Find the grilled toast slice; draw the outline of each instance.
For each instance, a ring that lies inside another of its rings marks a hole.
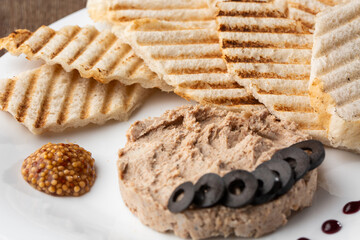
[[[193,0],[179,1],[159,0],[155,1],[145,0],[88,0],[87,7],[90,17],[95,21],[106,22],[118,25],[128,25],[134,20],[148,18],[174,22],[199,22],[213,20],[215,16],[214,10],[208,8],[206,0]]]
[[[298,21],[289,18],[288,4],[286,0],[270,0],[264,1],[219,1],[216,5],[218,9],[217,21],[223,56],[227,63],[227,67],[238,83],[249,91],[275,115],[281,119],[295,121],[299,127],[324,143],[328,144],[326,129],[322,126],[318,115],[311,106],[308,91],[308,86],[311,68],[311,58],[313,41],[311,32]]]
[[[84,126],[91,123],[98,124],[103,124],[107,121],[113,119],[121,121],[127,120],[131,114],[145,99],[153,90],[143,88],[138,84],[126,86],[117,81],[112,81],[107,84],[102,84],[92,79],[85,79],[81,77],[77,71],[65,72],[60,65],[44,65],[36,69],[25,72],[14,78],[0,80],[0,110],[9,112],[18,121],[24,125],[34,134],[41,134],[48,131],[59,132],[67,128],[72,128]]]
[[[337,6],[317,15],[314,39],[310,91],[311,104],[321,116],[323,120],[323,125],[328,131],[329,137],[334,146],[347,148],[355,151],[360,152],[360,60],[360,2],[356,0],[343,5]]]
[[[185,24],[154,20],[155,19],[145,19],[141,20],[137,20],[127,27],[125,31],[113,29],[114,33],[124,34],[125,38],[139,56],[142,57],[151,70],[155,72],[169,84],[174,87],[175,93],[187,99],[191,99],[206,105],[214,105],[222,107],[229,107],[235,109],[260,108],[264,107],[248,93],[243,86],[239,85],[228,73],[226,64],[222,57],[215,21],[207,21],[202,24]]]
[[[169,91],[173,89],[162,80],[144,64],[143,60],[137,57],[129,45],[125,44],[118,38],[108,30],[100,32],[91,26],[81,28],[77,26],[66,26],[57,31],[43,25],[33,33],[27,30],[18,30],[11,34],[7,37],[0,40],[0,49],[5,48],[12,54],[17,55],[24,54],[30,59],[42,59],[48,64],[60,64],[66,71],[70,72],[75,69],[79,71],[80,75],[85,78],[93,78],[102,83],[108,83],[113,80],[117,80],[126,85],[138,83],[147,88],[157,87],[165,91]]]

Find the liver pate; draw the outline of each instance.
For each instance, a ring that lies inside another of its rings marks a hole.
[[[316,188],[317,178],[317,170],[309,172],[304,179],[297,182],[287,194],[271,202],[257,206],[249,206],[239,209],[232,209],[221,206],[205,209],[190,209],[178,214],[171,213],[167,208],[167,202],[173,190],[180,184],[186,181],[196,182],[203,174],[212,172],[222,176],[234,169],[254,170],[261,163],[268,160],[278,150],[309,138],[307,135],[297,130],[295,124],[278,120],[267,111],[251,112],[234,112],[199,106],[184,106],[166,113],[162,117],[135,122],[128,131],[127,135],[128,141],[125,147],[119,151],[118,169],[121,194],[126,205],[140,220],[144,224],[160,232],[172,231],[180,237],[197,239],[220,236],[258,237],[271,232],[285,224],[292,211],[296,211],[310,205]]]

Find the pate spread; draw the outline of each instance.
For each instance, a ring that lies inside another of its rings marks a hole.
[[[121,192],[124,202],[137,217],[145,224],[160,232],[172,231],[180,237],[198,239],[219,236],[226,236],[233,235],[247,237],[257,237],[273,231],[285,223],[292,210],[298,210],[311,204],[313,194],[316,188],[317,174],[316,170],[311,171],[302,179],[297,182],[288,193],[278,199],[268,203],[257,206],[249,206],[238,209],[232,209],[221,206],[205,209],[189,209],[181,213],[173,214],[167,208],[167,202],[174,188],[185,181],[195,182],[203,175],[207,173],[215,173],[222,176],[234,169],[243,169],[251,172],[260,164],[269,160],[274,153],[278,150],[307,139],[307,135],[297,130],[295,124],[278,120],[266,110],[255,112],[234,112],[199,106],[184,106],[175,110],[166,112],[162,117],[135,122],[130,128],[127,134],[128,141],[125,147],[120,150],[118,165]]]

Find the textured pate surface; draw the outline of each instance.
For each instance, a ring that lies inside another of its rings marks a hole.
[[[172,192],[177,186],[185,181],[191,181],[195,183],[203,174],[212,172],[222,176],[234,169],[254,170],[256,166],[269,159],[275,151],[300,141],[307,139],[307,135],[297,130],[295,124],[278,120],[267,111],[249,112],[233,112],[198,106],[184,106],[166,113],[162,117],[135,122],[130,128],[127,134],[128,141],[125,147],[120,150],[118,165],[121,192],[124,202],[142,223],[160,232],[172,231],[180,237],[198,239],[219,236],[226,236],[233,235],[247,237],[257,237],[273,231],[287,222],[287,217],[294,211],[310,205],[316,188],[317,172],[312,170],[304,179],[297,182],[289,192],[280,198],[269,203],[257,206],[250,206],[239,209],[232,209],[221,206],[205,209],[190,209],[178,214],[174,214],[167,210],[167,202]]]

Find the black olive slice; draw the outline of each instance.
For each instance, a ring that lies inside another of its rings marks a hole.
[[[305,176],[305,175],[308,171],[310,167],[310,158],[302,149],[292,146],[291,147],[285,148],[276,152],[273,156],[273,158],[276,158],[284,160],[289,163],[294,172],[295,177],[295,181],[297,181],[303,177]]]
[[[295,182],[294,174],[292,169],[291,168],[289,163],[281,159],[276,158],[272,157],[273,158],[269,161],[265,162],[259,166],[264,165],[274,172],[274,173],[278,175],[279,178],[281,183],[281,187],[277,192],[277,196],[283,195],[284,194],[289,191]]]
[[[212,173],[209,173],[202,176],[195,185],[195,192],[194,203],[199,207],[204,208],[211,207],[217,204],[222,198],[223,197],[225,188],[224,187],[224,183],[221,177],[216,174]]]
[[[185,182],[177,187],[173,192],[169,199],[168,204],[168,209],[173,213],[177,213],[181,212],[185,210],[190,206],[193,201],[195,193],[194,186],[192,182]],[[183,195],[182,196],[182,197],[179,196]]]
[[[318,167],[323,161],[325,157],[325,151],[324,146],[320,141],[312,140],[308,140],[306,141],[300,142],[293,145],[291,146],[297,147],[303,150],[304,151],[309,151],[311,152],[309,156],[310,158],[310,166],[309,171],[310,171]]]
[[[252,174],[247,171],[243,170],[235,170],[226,174],[223,178],[225,185],[226,192],[223,201],[223,205],[227,207],[234,208],[239,208],[251,203],[255,196],[258,186],[258,182],[256,178]]]
[[[264,165],[259,165],[252,173],[257,180],[258,182],[258,189],[254,198],[253,203],[255,205],[262,204],[270,201],[276,197],[277,192],[281,187],[281,183],[279,178],[274,172]]]

